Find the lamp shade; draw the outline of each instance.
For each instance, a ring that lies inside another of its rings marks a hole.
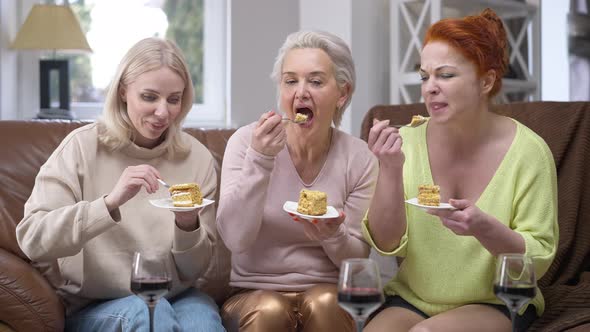
[[[14,49],[60,50],[75,50],[92,51],[88,43],[77,19],[70,6],[56,5],[47,5],[37,4],[34,5],[11,46]]]

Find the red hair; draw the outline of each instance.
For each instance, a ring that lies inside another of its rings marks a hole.
[[[430,26],[426,33],[423,45],[427,45],[429,42],[438,41],[447,43],[476,65],[479,77],[492,69],[496,74],[496,80],[489,94],[491,98],[496,95],[501,89],[503,75],[507,72],[508,64],[507,37],[502,21],[493,10],[487,8],[479,14],[458,19],[443,19]]]

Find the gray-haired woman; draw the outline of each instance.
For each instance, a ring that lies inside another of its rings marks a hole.
[[[217,222],[221,237],[232,252],[231,285],[236,288],[236,294],[225,303],[222,309],[222,317],[241,331],[353,331],[353,320],[337,305],[337,286],[340,264],[345,258],[369,256],[369,248],[362,238],[360,230],[360,221],[369,204],[374,188],[378,171],[377,161],[364,142],[337,129],[345,109],[349,103],[355,86],[355,73],[353,60],[348,46],[338,37],[324,32],[302,31],[288,36],[277,57],[272,76],[277,81],[280,111],[293,120],[298,112],[308,117],[302,125],[283,121],[282,115],[273,111],[264,113],[257,122],[239,129],[228,142],[222,170],[221,193]],[[327,192],[327,203],[341,212],[336,218],[307,221],[288,214],[282,208],[286,201],[296,201],[302,188]]]

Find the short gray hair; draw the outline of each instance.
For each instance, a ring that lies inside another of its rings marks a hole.
[[[183,53],[173,41],[155,37],[151,37],[140,40],[126,53],[119,65],[106,95],[103,113],[99,121],[103,127],[100,137],[100,141],[113,150],[118,150],[133,141],[134,127],[127,113],[127,106],[120,96],[121,89],[126,89],[128,85],[132,83],[142,74],[165,67],[170,69],[181,77],[185,83],[181,103],[181,112],[167,130],[165,134],[170,138],[166,140],[168,157],[175,153],[188,153],[189,147],[181,138],[182,123],[192,107],[194,92],[192,80]]]
[[[271,78],[278,84],[280,84],[283,63],[285,55],[290,51],[294,49],[302,49],[306,48],[319,49],[323,50],[329,57],[333,64],[334,73],[337,84],[341,89],[348,85],[350,89],[346,101],[340,108],[336,110],[333,120],[336,127],[340,125],[344,111],[350,103],[355,88],[356,78],[354,63],[351,52],[347,44],[339,37],[331,33],[320,31],[299,31],[289,35],[280,49],[276,58],[271,75]],[[280,89],[278,89],[278,98],[280,101]]]

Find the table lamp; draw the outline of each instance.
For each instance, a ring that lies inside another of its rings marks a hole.
[[[53,59],[40,59],[40,111],[37,117],[48,119],[74,119],[73,114],[70,109],[69,66],[68,59],[56,59],[54,53],[58,50],[81,51],[92,51],[88,43],[77,19],[71,8],[67,5],[35,4],[29,14],[10,47],[14,49],[31,50],[53,50]],[[59,74],[58,80],[59,96],[59,108],[52,108],[50,104],[50,72],[56,70]]]

